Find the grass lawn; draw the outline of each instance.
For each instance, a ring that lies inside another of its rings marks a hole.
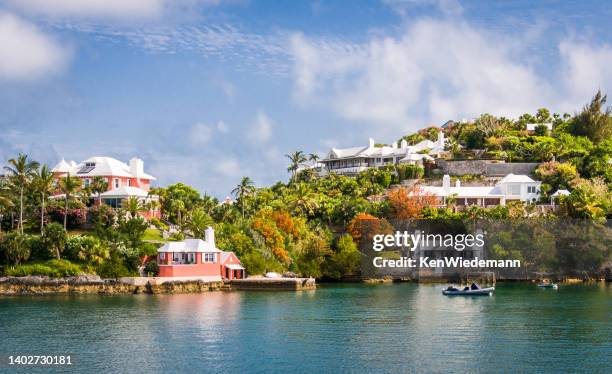
[[[162,242],[166,242],[167,240],[162,237],[161,232],[157,229],[148,228],[145,232],[143,238],[143,240],[148,241]]]

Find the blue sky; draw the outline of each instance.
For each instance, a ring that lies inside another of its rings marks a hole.
[[[135,155],[144,159],[147,171],[158,177],[158,186],[182,181],[223,199],[242,176],[250,176],[259,187],[287,179],[285,154],[294,150],[323,154],[332,146],[353,146],[365,143],[370,135],[380,142],[390,142],[425,125],[442,123],[448,119],[472,118],[484,112],[513,117],[545,106],[556,112],[575,112],[600,88],[612,93],[611,8],[603,1],[481,1],[387,0],[379,1],[129,0],[0,0],[0,156],[4,161],[22,151],[43,162],[54,164],[62,157],[79,161],[92,156],[109,155],[126,161]]]

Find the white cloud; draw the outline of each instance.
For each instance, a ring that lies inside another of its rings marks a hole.
[[[207,143],[211,140],[213,133],[213,129],[209,126],[205,124],[201,123],[196,123],[191,128],[190,135],[190,139],[193,145],[203,145]]]
[[[250,138],[258,144],[261,145],[266,143],[270,140],[272,133],[272,122],[265,112],[259,111],[257,114],[255,119],[250,128]]]
[[[331,42],[327,40],[309,39],[297,33],[291,39],[291,48],[294,58],[295,99],[304,106],[318,106],[329,109],[341,118],[375,125],[378,131],[392,132],[413,130],[433,122],[439,124],[449,119],[470,118],[485,112],[511,117],[546,106],[554,110],[573,111],[589,99],[598,87],[612,89],[612,49],[608,46],[597,47],[567,42],[560,43],[561,71],[554,71],[552,75],[538,72],[537,62],[521,44],[529,38],[528,34],[512,37],[497,34],[490,30],[476,28],[461,20],[439,20],[426,18],[411,24],[397,37],[373,37],[366,43],[360,44]],[[539,68],[550,70],[550,65]]]
[[[33,25],[9,13],[0,12],[0,79],[17,80],[32,80],[60,70],[66,65],[70,54],[69,50],[61,46],[54,40],[45,34]]]
[[[595,46],[568,40],[559,44],[559,50],[564,66],[561,74],[564,78],[564,91],[568,93],[565,96],[563,106],[569,108],[577,102],[584,102],[593,95],[595,90],[599,88],[607,92],[612,91],[612,47],[609,45]],[[574,107],[573,110],[578,110],[578,107]]]
[[[164,6],[164,0],[8,0],[13,7],[34,14],[56,17],[99,17],[122,18],[148,18],[161,16]]]
[[[232,178],[241,176],[243,172],[238,161],[232,158],[216,160],[214,167],[216,171],[226,177],[232,177]]]

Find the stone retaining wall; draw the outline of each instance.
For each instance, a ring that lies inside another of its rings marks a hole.
[[[483,175],[493,177],[500,177],[511,173],[514,174],[524,174],[528,175],[533,173],[536,168],[538,167],[539,163],[527,163],[523,162],[511,163],[506,163],[502,161],[488,160],[463,160],[459,161],[437,160],[436,162],[438,167],[442,170],[443,174],[447,174],[455,176],[468,175]]]

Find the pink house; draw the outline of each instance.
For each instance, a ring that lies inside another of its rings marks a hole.
[[[187,239],[183,241],[169,242],[158,249],[157,261],[159,266],[159,277],[202,277],[224,279],[241,279],[245,277],[245,268],[241,265],[240,261],[233,252],[228,252],[222,251],[215,246],[214,230],[210,226],[205,233],[205,240],[197,239]]]
[[[121,208],[123,201],[129,198],[134,197],[145,203],[154,200],[158,200],[158,197],[149,194],[151,183],[156,178],[144,171],[144,164],[142,160],[138,158],[132,158],[127,164],[111,157],[92,157],[79,163],[62,160],[51,170],[58,179],[69,174],[82,180],[82,187],[86,189],[92,182],[94,177],[101,177],[105,179],[107,183],[107,190],[102,192],[99,196],[101,201],[97,201],[98,195],[92,195],[91,197],[95,204],[102,203],[110,206],[114,208]],[[160,218],[160,210],[157,208],[140,213],[146,218]]]

